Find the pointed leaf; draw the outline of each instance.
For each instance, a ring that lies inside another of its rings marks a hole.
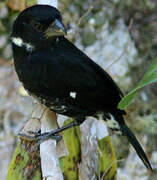
[[[118,105],[118,108],[121,109],[121,110],[126,108],[132,101],[135,96],[137,91],[145,86],[154,82],[157,81],[157,58],[156,58],[149,67],[147,71],[144,75],[142,79],[136,87],[129,93],[123,98],[122,99]]]

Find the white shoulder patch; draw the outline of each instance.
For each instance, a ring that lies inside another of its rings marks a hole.
[[[75,99],[76,98],[76,94],[78,93],[75,92],[70,92],[70,96]]]
[[[34,46],[29,43],[22,42],[24,41],[19,37],[12,37],[12,42],[19,47],[25,47],[27,51],[33,51],[34,50]]]

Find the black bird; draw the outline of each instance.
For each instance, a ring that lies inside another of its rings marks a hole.
[[[46,5],[36,5],[24,10],[17,18],[14,23],[11,36],[15,69],[21,82],[30,95],[34,96],[41,103],[48,107],[51,110],[57,113],[65,115],[73,118],[73,123],[69,124],[69,125],[47,134],[51,136],[63,130],[76,125],[80,125],[85,120],[87,116],[92,116],[98,119],[103,119],[107,126],[116,133],[126,136],[147,168],[152,169],[148,159],[141,146],[131,131],[127,126],[124,121],[123,115],[125,115],[125,111],[117,108],[117,106],[123,95],[120,89],[109,75],[98,65],[74,45],[63,36],[66,35],[66,30],[62,22],[62,17],[59,11],[54,7]]]

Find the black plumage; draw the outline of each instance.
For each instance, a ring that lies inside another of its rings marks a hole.
[[[66,30],[62,22],[62,18],[58,10],[53,7],[45,5],[36,5],[24,10],[17,18],[13,26],[13,30],[11,36],[15,68],[18,75],[19,79],[23,84],[24,88],[33,96],[50,109],[58,113],[72,117],[76,123],[80,124],[85,120],[87,116],[92,116],[104,120],[110,129],[111,129],[115,132],[125,135],[133,146],[147,168],[151,169],[151,166],[142,148],[133,134],[125,124],[123,116],[126,112],[123,110],[119,110],[117,106],[123,95],[120,89],[108,74],[98,65],[94,62],[86,55],[65,38]]]

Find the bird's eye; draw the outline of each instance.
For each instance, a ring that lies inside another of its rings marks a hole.
[[[40,32],[44,31],[43,30],[43,25],[40,23],[36,21],[32,20],[31,23],[32,27],[36,30]]]

